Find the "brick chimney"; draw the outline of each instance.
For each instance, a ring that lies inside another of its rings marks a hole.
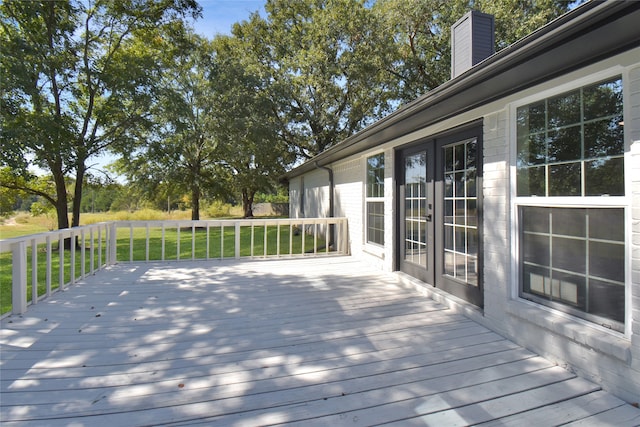
[[[486,14],[476,11],[470,11],[457,21],[451,28],[451,75],[453,79],[468,70],[478,63],[495,53],[494,18],[492,15]]]

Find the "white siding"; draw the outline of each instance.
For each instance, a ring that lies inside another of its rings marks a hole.
[[[330,216],[329,203],[329,176],[327,170],[318,169],[309,173],[304,176],[304,211],[302,216],[308,218],[313,218],[326,217]]]
[[[364,163],[360,157],[338,163],[333,167],[335,184],[335,193],[336,216],[343,216],[348,218],[350,252],[359,258],[362,253],[363,217],[364,183]]]

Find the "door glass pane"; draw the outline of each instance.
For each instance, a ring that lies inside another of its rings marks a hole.
[[[426,151],[405,157],[405,260],[426,267],[427,254],[426,217]]]
[[[478,286],[477,268],[478,242],[478,225],[476,163],[476,140],[472,139],[443,147],[444,171],[445,191],[443,197],[444,214],[443,243],[444,274],[473,286]]]

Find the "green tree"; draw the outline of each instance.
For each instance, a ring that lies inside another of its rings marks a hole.
[[[66,179],[72,176],[75,184],[72,195],[72,227],[79,224],[82,191],[88,159],[103,152],[137,144],[150,124],[148,115],[157,87],[159,68],[154,46],[162,42],[162,37],[172,36],[187,14],[196,17],[200,10],[195,0],[148,0],[26,1],[8,0],[0,3],[0,73],[2,80],[0,118],[0,165],[9,166],[24,179],[24,191],[38,193],[30,184],[30,166],[36,166],[51,173],[55,186],[55,196],[46,199],[56,207],[59,228],[67,228],[69,224]]]
[[[220,194],[225,188],[221,178],[220,151],[212,130],[212,120],[216,112],[214,96],[208,76],[214,66],[211,42],[187,30],[183,42],[178,45],[167,43],[163,50],[164,71],[161,78],[162,89],[158,94],[158,102],[151,111],[154,123],[153,132],[143,147],[126,153],[119,163],[120,171],[125,174],[131,183],[150,196],[156,195],[160,190],[171,193],[188,194],[193,220],[200,219],[200,204],[202,197],[208,194]]]
[[[0,196],[6,196],[8,200],[15,200],[19,197],[21,198],[29,194],[35,196],[45,203],[49,203],[52,207],[55,206],[57,186],[51,175],[45,175],[37,176],[28,174],[24,175],[20,174],[18,170],[13,169],[9,167],[0,167]],[[66,193],[72,185],[71,180],[67,178],[63,183]],[[28,192],[23,189],[29,188]]]
[[[562,0],[541,0],[537,1],[523,0],[377,0],[372,9],[378,18],[381,32],[387,35],[387,43],[381,42],[379,52],[384,58],[386,71],[396,79],[397,99],[403,102],[408,102],[444,83],[450,79],[450,38],[452,25],[467,12],[473,9],[494,15],[496,50],[502,49],[547,23],[568,10],[570,2]]]
[[[221,165],[226,169],[229,186],[241,197],[244,217],[253,217],[253,202],[256,193],[271,191],[276,184],[277,177],[284,173],[285,166],[292,162],[295,157],[279,134],[279,122],[273,112],[273,104],[268,82],[263,79],[262,68],[246,54],[247,47],[243,40],[233,37],[218,36],[215,41],[216,51],[216,66],[211,76],[211,81],[214,88],[213,97],[217,108],[213,120],[215,134],[220,143]]]
[[[351,135],[391,110],[390,93],[385,84],[385,70],[377,52],[379,44],[387,36],[379,31],[375,15],[367,8],[364,0],[301,0],[293,2],[285,0],[268,0],[265,5],[266,19],[255,14],[247,21],[235,25],[231,33],[245,45],[245,55],[261,67],[255,73],[267,84],[272,104],[272,112],[279,122],[280,136],[301,158],[310,158]]]

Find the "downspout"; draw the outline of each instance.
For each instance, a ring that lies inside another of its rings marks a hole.
[[[324,170],[328,172],[329,180],[329,218],[334,218],[334,177],[333,170],[326,166],[320,166],[316,160],[315,164],[316,168]],[[334,243],[334,225],[331,223],[329,231],[329,247],[332,247]]]

